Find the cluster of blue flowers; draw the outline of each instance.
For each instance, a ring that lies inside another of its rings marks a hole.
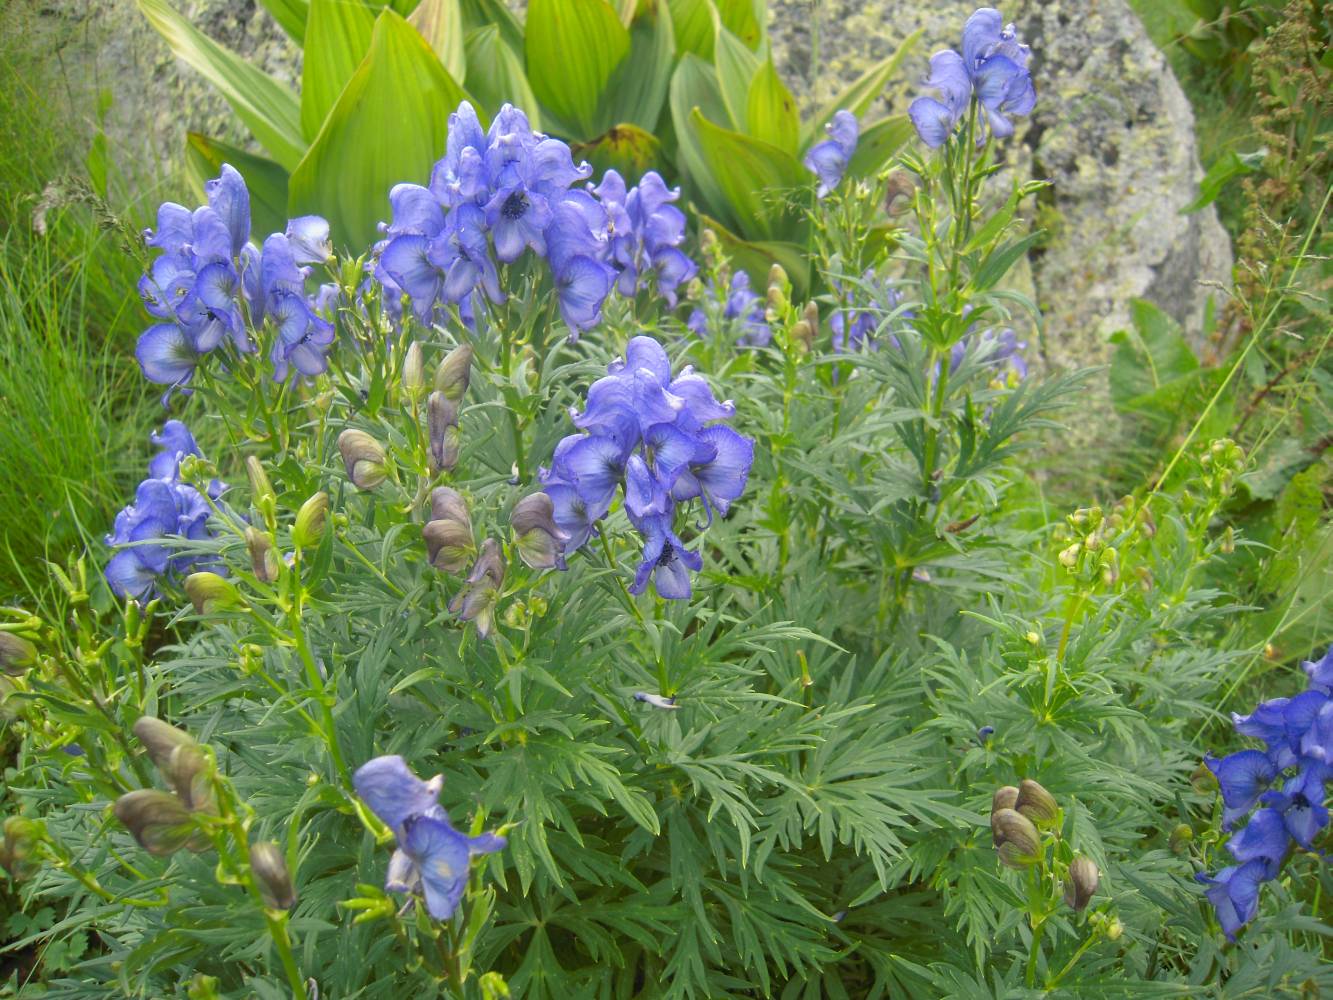
[[[676,506],[698,498],[710,521],[714,513],[723,514],[743,492],[753,460],[754,443],[720,422],[734,415],[733,403],[717,401],[705,379],[688,366],[673,377],[670,360],[660,343],[644,335],[629,341],[624,359],[612,362],[607,375],[590,386],[585,411],[570,415],[582,432],[566,437],[556,446],[550,469],[541,469],[541,482],[553,502],[555,523],[567,534],[566,555],[585,544],[611,506],[618,487],[623,487],[625,509],[632,524],[644,538],[643,554],[631,591],[642,594],[651,578],[660,597],[686,600],[692,593],[690,572],[703,568],[699,553],[687,549],[674,530]]]
[[[715,306],[720,306],[721,320],[737,322],[740,331],[736,339],[737,345],[763,347],[771,343],[772,333],[765,316],[765,303],[752,288],[748,273],[739,269],[732,276],[724,298],[720,291],[709,281],[704,293],[710,296]],[[709,321],[705,310],[695,308],[687,321],[688,328],[699,337],[707,337],[709,333]]]
[[[655,172],[647,174],[636,188],[627,190],[621,175],[609,170],[601,184],[589,191],[573,185],[590,177],[591,166],[574,163],[567,143],[533,132],[524,112],[506,104],[485,131],[471,105],[465,102],[450,117],[445,157],[435,165],[429,185],[399,184],[389,194],[394,219],[383,227],[386,238],[375,247],[374,277],[384,286],[391,311],[404,294],[421,320],[430,323],[443,306],[456,305],[465,323],[475,322],[475,296],[482,292],[495,304],[504,301],[497,265],[515,262],[529,250],[549,262],[561,316],[575,335],[599,323],[602,306],[614,285],[623,296],[633,296],[654,275],[658,292],[674,305],[676,288],[695,274],[695,264],[677,248],[685,236],[685,216],[670,203],[678,197]]]
[[[838,110],[826,127],[829,138],[811,147],[803,161],[805,166],[818,177],[817,196],[822,199],[838,187],[857,148],[859,136],[859,124],[854,114],[846,110]]]
[[[1232,715],[1237,732],[1263,741],[1264,749],[1245,749],[1219,759],[1208,757],[1205,761],[1217,778],[1224,805],[1223,828],[1231,829],[1248,814],[1245,825],[1229,839],[1226,847],[1236,862],[1212,876],[1201,874],[1196,877],[1209,886],[1205,894],[1214,907],[1224,932],[1230,938],[1257,913],[1259,884],[1275,878],[1294,845],[1313,851],[1315,836],[1329,825],[1326,783],[1333,778],[1333,646],[1320,661],[1307,661],[1308,689],[1292,698],[1278,698],[1261,703],[1251,715]]]
[[[123,547],[110,559],[104,572],[111,589],[119,597],[142,598],[156,593],[159,578],[165,575],[177,575],[198,567],[199,558],[173,553],[165,539],[173,537],[194,540],[210,537],[207,523],[210,512],[209,501],[192,486],[179,481],[180,462],[187,456],[201,456],[196,443],[187,427],[180,420],[168,420],[159,433],[151,435],[153,443],[161,449],[150,462],[149,475],[137,488],[134,502],[117,514],[111,534],[105,539],[110,546]],[[209,488],[209,495],[215,499],[222,493],[222,484],[215,482]]]
[[[419,779],[399,755],[376,757],[359,768],[353,776],[354,789],[371,811],[393,831],[398,845],[389,863],[385,887],[387,891],[424,894],[427,910],[435,920],[451,918],[466,888],[472,857],[496,852],[506,847],[506,838],[489,832],[472,838],[456,830],[438,801],[444,778],[438,774],[429,781]]]
[[[909,115],[921,139],[930,147],[937,148],[948,140],[975,100],[982,114],[982,122],[998,139],[1013,135],[1014,126],[1007,116],[1026,116],[1034,109],[1036,97],[1029,69],[1030,49],[1019,42],[1013,25],[1004,26],[1000,12],[993,8],[979,8],[967,19],[962,32],[962,54],[948,48],[930,57],[930,74],[926,85],[937,90],[943,100],[927,97],[917,98],[909,108]]]
[[[844,290],[837,281],[833,282],[834,290],[842,295],[847,302],[846,308],[833,310],[829,321],[832,334],[832,346],[836,352],[857,352],[863,350],[879,350],[877,335],[881,324],[892,317],[902,302],[902,294],[887,280],[880,277],[873,268],[863,271],[860,286]],[[902,320],[911,319],[909,310],[896,316]],[[891,333],[888,339],[896,346],[899,342]]]
[[[229,338],[239,352],[256,350],[248,332],[270,321],[276,333],[271,353],[276,379],[285,381],[291,368],[310,377],[326,369],[325,354],[334,337],[333,325],[320,313],[328,311],[336,286],[326,284],[312,297],[306,292],[309,264],[322,263],[330,256],[328,223],[315,215],[292,219],[284,233],[270,235],[259,249],[249,239],[251,226],[249,193],[239,172],[224,163],[218,177],[205,184],[208,204],[192,210],[171,202],[159,206],[156,230],[145,230],[146,245],[161,250],[138,285],[146,310],[159,321],[140,336],[135,353],[145,376],[152,382],[169,386],[167,394],[189,383],[201,359]]]

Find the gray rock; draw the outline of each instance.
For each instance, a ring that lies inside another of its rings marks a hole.
[[[1006,150],[1012,172],[1052,180],[1036,219],[1050,237],[1032,261],[1032,279],[1044,316],[1040,353],[1052,370],[1108,362],[1108,334],[1127,326],[1129,300],[1144,297],[1171,313],[1199,343],[1206,300],[1229,283],[1232,259],[1229,241],[1212,208],[1187,217],[1178,211],[1193,198],[1201,169],[1197,158],[1192,110],[1164,58],[1124,0],[1018,0],[1001,8],[1031,47],[1039,104]],[[977,5],[973,0],[945,0],[927,5],[905,0],[828,0],[812,4],[776,0],[769,32],[780,68],[807,102],[823,103],[919,27],[923,38],[886,95],[884,111],[904,109],[926,72],[928,55],[943,47],[959,48],[962,23]]]

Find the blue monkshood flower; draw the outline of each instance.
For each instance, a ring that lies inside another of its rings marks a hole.
[[[1314,837],[1329,824],[1329,813],[1324,803],[1326,798],[1325,781],[1330,772],[1323,766],[1315,764],[1303,768],[1280,789],[1265,793],[1262,798],[1265,805],[1281,815],[1287,833],[1297,844],[1308,850],[1312,849]]]
[[[647,692],[635,692],[632,697],[636,701],[647,704],[659,709],[673,711],[680,707],[674,697],[669,697]]]
[[[838,187],[856,150],[859,136],[859,124],[855,115],[848,110],[838,110],[825,127],[829,137],[813,146],[806,154],[804,164],[818,179],[817,196],[822,199]]]
[[[119,549],[108,562],[104,574],[116,596],[140,598],[156,593],[160,577],[177,576],[200,564],[197,558],[173,553],[172,539],[197,540],[209,537],[208,520],[211,510],[208,500],[193,487],[178,480],[180,461],[188,455],[199,456],[200,452],[187,427],[179,420],[170,420],[151,439],[162,450],[150,460],[149,477],[138,485],[134,501],[117,514],[106,543]],[[209,491],[215,499],[222,494],[222,484],[214,482]]]
[[[879,350],[879,328],[887,323],[889,329],[899,320],[905,321],[913,317],[911,311],[898,312],[903,296],[888,280],[877,275],[873,268],[863,271],[859,285],[849,283],[846,288],[834,280],[834,289],[847,304],[846,308],[834,310],[830,319],[832,345],[835,352],[856,352],[864,349]],[[890,331],[887,336],[887,341],[896,347],[900,342]]]
[[[753,291],[748,273],[744,271],[738,271],[732,277],[726,292],[725,304],[722,310],[722,320],[734,322],[741,332],[735,339],[739,346],[767,347],[773,337],[765,317],[764,301]],[[709,329],[707,314],[701,309],[695,309],[686,324],[699,337],[708,337]],[[716,303],[722,297],[709,281],[705,291]]]
[[[1028,367],[1022,352],[1027,348],[1027,342],[1018,340],[1013,329],[1005,328],[996,333],[990,329],[985,329],[979,334],[968,333],[950,349],[950,373],[955,373],[962,364],[967,354],[971,340],[975,336],[985,351],[985,364],[1004,370],[1012,370],[1021,379],[1027,377]]]
[[[1239,929],[1253,918],[1257,912],[1259,884],[1267,879],[1265,861],[1253,861],[1242,865],[1225,867],[1214,876],[1208,876],[1202,872],[1196,875],[1196,880],[1209,886],[1205,895],[1214,908],[1224,932],[1230,940],[1234,940]]]
[[[1291,840],[1288,834],[1283,814],[1275,808],[1265,807],[1255,812],[1241,829],[1230,838],[1227,844],[1228,850],[1238,862],[1243,863],[1255,860],[1263,860],[1268,864],[1269,878],[1275,875],[1290,848]]]
[[[268,236],[261,250],[251,242],[250,197],[240,173],[224,163],[218,177],[204,184],[208,204],[192,210],[168,202],[159,208],[157,229],[145,231],[146,245],[162,251],[138,284],[146,310],[158,321],[140,336],[135,352],[145,378],[168,387],[164,403],[175,389],[187,387],[201,359],[230,339],[239,353],[255,350],[245,323],[258,330],[268,316],[279,326],[272,355],[277,379],[285,378],[289,362],[308,376],[323,371],[321,342],[327,333],[319,322],[302,326],[299,320],[319,309],[306,295],[307,265],[326,261],[330,256],[328,222],[309,215],[291,220],[285,233]],[[304,309],[299,309],[284,296],[295,296]]]
[[[475,857],[504,849],[506,838],[489,832],[473,838],[455,830],[438,801],[444,778],[439,774],[427,782],[419,780],[399,755],[376,757],[357,770],[352,779],[358,796],[394,833],[398,845],[389,863],[385,886],[388,891],[423,894],[427,910],[434,919],[446,920],[452,916],[466,888],[471,861]]]
[[[974,99],[984,118],[983,122],[998,139],[1013,135],[1013,126],[1007,115],[1026,116],[1035,107],[1035,92],[1028,67],[1030,49],[1018,41],[1013,25],[1005,26],[999,11],[992,8],[979,8],[965,23],[962,35],[962,55],[953,50],[943,50],[932,56],[926,85],[939,93],[939,98],[923,97],[916,99],[909,108],[909,115],[921,139],[933,149],[947,142]]]
[[[1249,813],[1278,776],[1279,770],[1266,753],[1253,749],[1239,751],[1220,759],[1209,755],[1205,757],[1205,763],[1217,778],[1225,807],[1223,822],[1225,828],[1230,829],[1241,818]]]
[[[605,219],[606,263],[616,272],[615,287],[621,296],[632,299],[647,283],[650,274],[655,277],[656,289],[672,308],[677,304],[677,288],[697,274],[697,265],[678,248],[685,238],[686,221],[684,214],[671,203],[679,199],[679,188],[670,189],[655,171],[648,172],[633,189],[628,189],[618,171],[608,169],[599,185],[589,187],[603,211]]]
[[[1304,661],[1302,666],[1309,679],[1309,688],[1327,695],[1333,696],[1333,646],[1330,647],[1319,661]]]
[[[720,423],[734,414],[734,405],[717,400],[706,380],[687,366],[674,375],[669,357],[659,343],[647,336],[630,340],[624,357],[608,365],[608,374],[590,386],[584,411],[571,416],[580,433],[568,436],[556,447],[550,468],[540,470],[540,479],[552,502],[556,524],[570,537],[565,547],[566,556],[580,547],[596,532],[596,523],[608,513],[618,490],[623,489],[625,509],[633,527],[644,537],[644,552],[632,590],[639,594],[651,580],[660,596],[670,599],[688,599],[692,590],[690,572],[702,569],[702,557],[688,549],[673,527],[679,506],[697,498],[708,518],[725,513],[743,492],[753,460],[753,442]]]

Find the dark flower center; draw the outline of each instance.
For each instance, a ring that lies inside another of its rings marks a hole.
[[[528,202],[524,192],[516,191],[509,195],[502,207],[502,215],[507,219],[513,221],[522,218],[528,208]]]
[[[664,567],[670,564],[674,558],[674,550],[671,542],[666,542],[660,555],[656,563],[657,567]]]

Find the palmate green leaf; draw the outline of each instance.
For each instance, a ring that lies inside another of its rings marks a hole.
[[[203,34],[165,0],[137,0],[140,11],[178,57],[206,78],[224,97],[257,140],[281,166],[290,170],[295,168],[305,150],[300,121],[300,109],[295,95],[275,79]]]
[[[304,55],[301,101],[301,129],[309,142],[318,135],[326,118],[369,50],[375,25],[375,14],[363,3],[348,3],[343,0],[311,0],[306,28],[307,42]]]
[[[616,68],[630,51],[630,34],[606,0],[534,0],[528,7],[526,24],[525,61],[528,78],[539,101],[566,127],[574,130],[574,138],[596,136],[610,124],[597,118],[605,90]]]
[[[670,84],[675,55],[675,42],[671,18],[652,7],[636,18],[630,26],[630,51],[615,70],[603,96],[604,109],[598,115],[617,125],[625,123],[651,133],[657,129]]]
[[[204,199],[204,182],[217,176],[223,163],[229,164],[241,173],[249,190],[252,220],[252,237],[258,245],[266,234],[284,230],[287,220],[288,172],[272,161],[195,132],[188,132],[186,144],[186,169],[188,178],[199,199]]]
[[[261,4],[288,35],[299,44],[303,44],[310,0],[260,0]]]
[[[459,0],[422,0],[408,18],[409,23],[419,31],[435,52],[444,67],[456,81],[466,80],[465,34]]]
[[[488,117],[493,116],[506,103],[525,109],[529,122],[534,130],[542,130],[540,108],[524,72],[522,59],[504,40],[499,26],[492,24],[469,31],[465,40],[465,52],[468,68],[467,91],[477,99],[479,112]]]
[[[741,236],[748,239],[802,242],[800,237],[805,225],[803,218],[785,209],[777,200],[785,192],[802,186],[806,180],[802,168],[793,156],[768,143],[712,124],[697,107],[691,114],[689,124],[697,137],[706,167],[716,179],[734,217],[740,220],[739,231]]]
[[[713,119],[716,124],[739,130],[747,128],[747,115],[751,85],[760,68],[760,61],[757,55],[728,30],[719,28],[714,55],[714,64],[720,93],[727,111],[727,119]]]
[[[800,130],[799,115],[795,98],[779,78],[770,55],[760,66],[750,82],[745,120],[748,133],[781,149],[793,156],[797,155]]]
[[[448,117],[468,95],[449,75],[420,34],[399,15],[387,9],[378,16],[368,55],[347,85],[291,179],[289,210],[292,215],[318,213],[330,220],[335,247],[360,249],[374,241],[378,221],[388,216],[388,190],[398,182],[426,183],[432,166],[445,149]]]
[[[823,139],[823,128],[838,110],[847,109],[859,118],[863,118],[897,71],[903,60],[913,50],[923,34],[924,29],[919,29],[904,40],[894,53],[867,69],[860,77],[821,108],[802,129],[802,147]]]

